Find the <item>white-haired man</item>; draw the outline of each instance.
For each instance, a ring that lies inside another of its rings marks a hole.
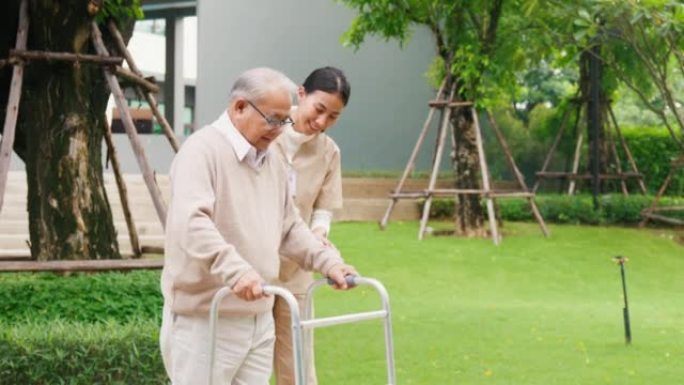
[[[208,379],[208,311],[212,297],[221,287],[230,286],[235,294],[222,303],[218,325],[217,352],[213,375],[216,384],[247,385],[267,385],[272,370],[274,335],[272,312],[273,298],[262,295],[262,284],[272,282],[278,277],[279,255],[292,255],[304,268],[318,271],[334,280],[339,288],[345,289],[344,276],[356,273],[353,267],[345,264],[336,250],[319,242],[299,216],[288,192],[287,174],[281,162],[267,153],[268,146],[291,121],[289,116],[295,84],[280,72],[267,68],[256,68],[245,72],[237,79],[231,91],[228,109],[213,123],[203,128],[188,138],[174,159],[171,169],[171,200],[166,222],[165,261],[161,282],[164,299],[164,309],[160,342],[165,366],[174,385],[205,384]]]

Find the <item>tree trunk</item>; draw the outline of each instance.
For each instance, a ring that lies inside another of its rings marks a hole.
[[[481,178],[476,141],[476,133],[470,112],[467,108],[462,108],[454,112],[451,119],[456,146],[451,155],[455,181],[455,187],[461,189],[481,189]],[[457,196],[455,211],[455,234],[459,236],[474,237],[487,236],[487,231],[485,227],[485,214],[481,202],[481,196],[474,194],[462,194]]]
[[[88,259],[112,259],[120,256],[112,215],[104,187],[102,161],[102,144],[105,125],[105,111],[109,93],[103,76],[102,67],[98,65],[51,61],[32,61],[26,66],[23,92],[17,129],[18,145],[26,148],[15,148],[26,164],[28,187],[28,201],[29,223],[32,257],[37,260]],[[93,16],[88,14],[88,0],[69,0],[65,1],[31,0],[29,9],[30,19],[28,49],[33,50],[94,54],[90,38],[90,25]],[[129,39],[133,23],[129,23],[124,30]]]
[[[598,71],[598,81],[593,82],[590,72],[590,63],[592,52],[587,49],[581,54],[580,61],[580,80],[581,96],[582,100],[585,105],[588,146],[588,153],[587,164],[589,169],[589,173],[597,172],[599,175],[607,173],[610,156],[608,144],[606,140],[605,128],[606,124],[604,117],[607,106],[607,101],[603,91],[601,82],[602,72],[600,67]],[[598,99],[593,101],[592,94],[593,88],[598,88]],[[598,188],[603,193],[606,189],[606,183],[600,182]],[[594,140],[598,143],[597,156],[593,153],[592,149],[594,145]],[[592,133],[592,123],[594,120],[597,127],[597,133]],[[598,66],[602,67],[602,61],[596,60]],[[597,162],[595,170],[592,166]]]

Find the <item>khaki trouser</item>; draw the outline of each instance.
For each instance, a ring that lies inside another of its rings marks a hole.
[[[216,351],[213,376],[215,385],[268,385],[272,370],[273,356],[273,348],[275,340],[273,319],[271,311],[255,315],[240,317],[220,317],[217,326]],[[192,317],[173,314],[165,307],[160,334],[160,344],[164,365],[173,385],[203,385],[208,383],[209,329],[209,317]]]
[[[285,301],[280,297],[276,297],[273,311],[275,323],[276,336],[274,362],[276,385],[295,385],[294,373],[293,352],[291,322],[289,307]],[[304,366],[308,369],[305,373],[307,380],[306,385],[317,385],[314,361],[313,342],[313,337],[310,329],[303,332],[308,334],[309,345],[303,347],[305,359]],[[295,295],[299,304],[300,314],[304,313],[304,301],[305,295]]]

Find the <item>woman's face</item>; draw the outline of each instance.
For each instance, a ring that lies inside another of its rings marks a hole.
[[[306,135],[312,135],[320,133],[332,126],[336,123],[344,107],[344,103],[338,94],[333,94],[318,90],[307,94],[302,86],[297,91],[298,97],[298,106],[296,114],[296,122],[294,128],[296,131]]]

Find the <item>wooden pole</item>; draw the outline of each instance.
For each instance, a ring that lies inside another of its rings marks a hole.
[[[432,168],[427,191],[430,195],[427,196],[423,209],[418,236],[419,241],[423,239],[429,218],[430,209],[433,197],[431,193],[435,186],[439,172],[439,168],[446,139],[446,135],[450,122],[452,112],[452,108],[447,108],[444,113],[443,120],[438,132],[437,144],[433,161]],[[451,86],[449,94],[449,101],[453,100],[456,88],[455,84]]]
[[[606,134],[616,166],[616,169],[619,175],[622,175],[622,171],[621,160],[618,153],[615,142],[612,135],[609,125],[606,125],[607,131],[606,129]],[[629,194],[626,182],[624,178],[620,178],[621,189],[624,196],[628,196]]]
[[[566,124],[570,114],[570,109],[567,109],[564,113],[560,127],[558,132],[555,137],[551,147],[545,158],[541,171],[542,172],[546,171],[555,152],[557,147],[559,144],[565,129]],[[540,180],[542,179],[537,178],[533,187],[532,192],[536,193],[540,185]]]
[[[514,160],[513,156],[501,131],[498,125],[490,111],[486,109],[486,114],[491,125],[497,140],[503,151],[508,165],[516,179],[519,185],[519,187],[525,191],[529,191],[523,175],[518,168]]]
[[[545,177],[552,178],[558,178],[574,180],[591,180],[593,176],[589,173],[583,174],[577,174],[570,172],[552,171],[550,172],[538,172],[537,174]],[[641,175],[633,172],[624,172],[620,174],[615,173],[611,174],[603,173],[598,175],[602,180],[607,179],[621,179],[625,177],[638,177]]]
[[[614,125],[616,129],[616,134],[621,143],[623,149],[633,172],[639,173],[636,163],[626,142],[626,141],[621,133],[621,131],[614,114],[611,106],[609,104],[608,108],[609,114]],[[638,178],[637,181],[641,190],[642,194],[646,194],[647,190],[642,178]]]
[[[169,141],[175,153],[177,153],[180,147],[177,139],[167,120],[161,112],[159,111],[157,102],[154,96],[149,92],[143,92],[144,96],[148,103],[157,121],[161,126],[165,135]],[[126,46],[120,32],[113,21],[109,21],[108,26],[109,30],[116,44],[119,51],[123,56],[128,64],[132,72],[141,77],[143,76],[142,72],[137,66],[132,56]]]
[[[529,193],[529,189],[526,183],[523,175],[518,168],[512,154],[502,133],[495,119],[491,112],[487,110],[487,116],[497,139],[504,152],[506,160],[514,175],[520,187],[525,193]],[[550,234],[542,216],[532,196],[527,198],[527,199],[534,216],[539,224],[544,235],[548,237]]]
[[[589,95],[582,95],[588,97],[586,109],[589,147],[590,154],[589,159],[589,167],[592,177],[591,181],[593,204],[594,211],[599,209],[599,196],[601,192],[601,180],[600,175],[602,164],[600,157],[603,139],[600,132],[604,125],[601,119],[601,104],[602,100],[600,90],[602,77],[602,64],[599,58],[601,55],[601,45],[594,41],[590,49],[589,48],[590,55],[588,59],[589,79],[590,84],[589,91]]]
[[[122,206],[124,216],[128,230],[129,236],[134,258],[140,258],[141,252],[137,231],[130,210],[126,184],[123,179],[116,149],[113,142],[110,125],[105,120],[105,140],[107,145],[109,157],[111,160],[116,182]]]
[[[432,156],[430,165],[432,166],[436,160],[439,145],[441,129],[442,126],[446,115],[446,111],[450,108],[440,108],[440,111],[438,123],[438,131],[436,136],[435,137],[435,142],[434,147],[432,152]]]
[[[573,175],[577,175],[579,167],[580,158],[583,139],[583,132],[580,131],[578,134],[573,160],[572,173]],[[575,191],[576,183],[576,179],[572,178],[569,185],[568,192],[569,195],[573,195]]]
[[[17,48],[14,50],[10,50],[10,57],[15,57],[26,61],[35,60],[58,61],[65,61],[79,63],[83,63],[103,65],[119,65],[123,62],[123,58],[119,57],[103,57],[99,55],[77,54],[66,52],[33,51],[31,51]]]
[[[429,111],[428,116],[419,135],[418,139],[415,145],[398,184],[393,193],[401,193],[406,180],[412,169],[414,168],[415,160],[427,134],[430,124],[432,121],[436,107],[431,107]],[[392,198],[380,223],[380,228],[384,230],[386,227],[392,211],[397,201],[397,198]],[[446,81],[445,79],[437,92],[437,98],[441,97],[445,87]]]
[[[149,191],[162,226],[165,227],[166,217],[166,207],[160,190],[157,184],[152,170],[145,155],[144,148],[140,142],[137,131],[134,125],[126,102],[116,77],[109,68],[104,68],[104,74],[121,114],[121,119],[130,141],[145,182]],[[98,54],[102,56],[107,56],[109,55],[103,42],[101,34],[97,25],[94,21],[91,25],[92,40]]]
[[[643,218],[639,225],[640,227],[644,227],[647,223],[652,214],[656,207],[660,199],[666,190],[670,183],[672,179],[677,168],[673,165],[666,178],[661,186],[658,191],[650,207],[645,210],[641,214]]]
[[[684,225],[684,220],[680,220],[675,218],[673,218],[662,215],[651,213],[647,216],[651,219],[652,219],[660,221],[673,225],[677,226],[681,226]]]
[[[448,108],[461,107],[466,107],[471,106],[474,104],[472,102],[466,101],[459,101],[455,102],[451,101],[452,102],[441,100],[434,100],[429,102],[429,106],[434,107],[444,107]]]
[[[13,67],[13,71],[2,136],[2,141],[0,145],[0,211],[2,210],[8,174],[12,158],[16,127],[22,90],[23,78],[23,63],[18,63]],[[28,0],[22,0],[20,4],[18,29],[16,39],[16,48],[22,50],[26,48],[29,24],[28,11]]]
[[[17,58],[11,57],[8,59],[4,59],[0,60],[0,69],[1,69],[8,65],[14,65],[20,62]]]
[[[491,192],[488,167],[487,164],[483,144],[482,136],[476,109],[472,106],[471,112],[476,132],[476,142],[484,190],[485,195]],[[494,209],[492,197],[486,197],[486,204],[492,237],[495,245],[499,245],[500,241]]]
[[[127,81],[133,83],[137,87],[143,89],[144,93],[157,92],[160,90],[158,85],[127,69],[117,66],[116,69],[116,75],[121,78]]]

